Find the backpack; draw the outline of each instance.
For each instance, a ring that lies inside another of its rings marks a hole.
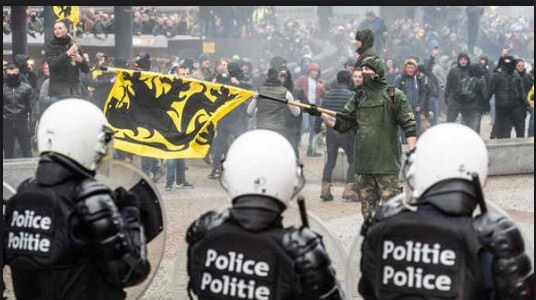
[[[468,76],[461,80],[460,86],[459,99],[462,102],[470,102],[474,101],[477,97],[478,95],[477,91],[478,87],[478,82],[476,77]]]

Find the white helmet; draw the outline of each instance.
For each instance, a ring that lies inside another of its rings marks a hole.
[[[297,161],[295,153],[291,145],[282,135],[270,130],[254,130],[243,134],[236,139],[230,147],[222,166],[223,170],[220,181],[232,200],[242,195],[260,195],[269,196],[278,200],[286,206],[295,195],[300,191],[304,184],[301,165]]]
[[[72,98],[58,101],[45,110],[39,121],[37,132],[37,139],[38,149],[40,154],[51,152],[60,154],[76,162],[89,171],[95,171],[102,160],[109,152],[108,145],[111,140],[113,135],[108,122],[102,111],[95,105],[85,100]]]
[[[407,155],[406,160],[402,169],[402,176],[404,179],[409,203],[415,201],[420,197],[432,186],[441,181],[448,179],[458,178],[472,181],[472,174],[477,173],[482,186],[484,186],[488,173],[488,152],[485,144],[479,135],[469,127],[455,123],[445,123],[433,127],[429,129],[418,139],[415,149]]]

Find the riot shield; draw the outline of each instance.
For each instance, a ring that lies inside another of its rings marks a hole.
[[[147,176],[138,168],[130,164],[116,160],[112,160],[106,167],[104,171],[99,169],[95,178],[112,189],[114,189],[120,186],[138,195],[141,201],[141,213],[142,221],[146,230],[147,246],[148,257],[151,265],[151,272],[144,282],[132,287],[126,289],[128,299],[137,299],[141,298],[153,280],[158,270],[164,254],[166,239],[166,231],[163,204],[162,200],[157,188]]]
[[[309,227],[315,232],[322,236],[323,242],[329,255],[336,273],[337,278],[343,289],[346,284],[345,274],[347,273],[347,255],[341,242],[331,227],[322,219],[313,213],[307,212]],[[179,243],[178,255],[174,264],[169,293],[172,299],[188,299],[187,289],[188,285],[187,262],[187,243]],[[297,226],[301,226],[302,222],[298,206],[293,199],[287,209],[283,214],[283,223],[284,227]],[[222,198],[222,201],[219,210],[224,210],[230,208],[230,201]]]
[[[362,275],[360,271],[361,251],[361,246],[364,238],[360,234],[360,229],[357,233],[352,242],[349,251],[346,265],[347,267],[345,277],[345,292],[348,299],[362,299],[358,292],[358,284]],[[534,268],[534,238],[533,234],[534,229],[533,225],[527,226],[518,222],[514,218],[498,205],[491,201],[485,201],[489,211],[495,211],[502,214],[515,221],[520,230],[521,230],[525,246],[525,252],[530,257],[533,268]],[[405,201],[405,195],[403,193],[391,199],[390,201],[398,201],[400,200]],[[476,216],[481,213],[480,208],[477,208],[473,215]]]

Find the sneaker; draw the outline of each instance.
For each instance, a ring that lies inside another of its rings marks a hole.
[[[172,186],[170,185],[166,185],[164,189],[166,190],[164,191],[171,191],[172,190]]]
[[[317,157],[322,156],[322,154],[314,151],[314,150],[309,151],[308,149],[306,156],[307,155],[309,157]]]
[[[219,178],[220,176],[220,171],[215,169],[214,168],[208,176],[209,179],[213,179],[214,180]]]
[[[174,186],[178,189],[193,189],[193,185],[187,182],[183,182],[185,183],[179,183]]]

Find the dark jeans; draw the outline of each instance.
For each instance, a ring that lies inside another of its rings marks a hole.
[[[160,168],[158,164],[158,160],[156,158],[146,157],[141,157],[141,165],[143,172],[147,174],[148,177],[152,171],[153,175],[158,174],[156,173],[160,171]]]
[[[516,137],[519,138],[523,138],[525,135],[526,115],[527,117],[525,106],[520,106],[522,107],[517,108],[515,113],[514,126],[516,133]]]
[[[185,182],[186,181],[185,176],[185,160],[183,159],[167,159],[166,163],[167,167],[167,177],[166,186],[171,186],[171,185],[176,178],[176,184],[180,184]]]
[[[516,122],[516,117],[518,117],[518,112],[517,108],[512,108],[496,107],[496,113],[494,126],[495,138],[511,138],[511,133],[513,127],[514,129]]]
[[[462,124],[468,126],[474,130],[478,133],[480,133],[480,128],[482,116],[482,113],[477,111],[472,111],[460,110],[449,107],[447,114],[447,122],[455,122],[460,113],[462,117]]]
[[[348,166],[346,181],[347,183],[351,183],[355,182],[355,175],[353,171],[353,150],[355,138],[353,131],[342,134],[337,132],[331,128],[327,128],[326,136],[327,156],[327,160],[323,170],[323,176],[322,181],[331,182],[332,172],[336,164],[338,153],[338,149],[342,148],[347,156]]]
[[[530,116],[528,132],[528,137],[534,137],[534,109],[532,108],[530,108]]]
[[[223,127],[217,129],[216,135],[214,139],[212,145],[213,149],[213,169],[217,170],[221,170],[221,160],[228,150],[233,141],[237,138],[243,133],[247,130],[233,130]]]
[[[17,140],[20,146],[22,153],[22,157],[31,157],[31,145],[30,140],[29,121],[25,119],[15,120],[7,120],[3,119],[3,142],[4,158],[8,159],[10,158],[14,158],[14,154],[15,140]]]

